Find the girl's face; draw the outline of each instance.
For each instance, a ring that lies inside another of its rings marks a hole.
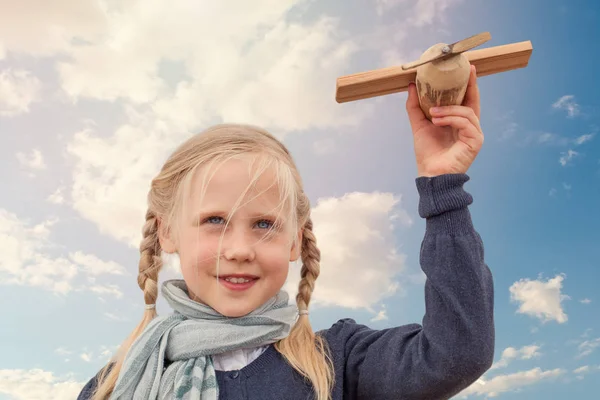
[[[199,170],[192,182],[192,189],[184,207],[185,211],[179,219],[177,237],[169,239],[161,236],[161,244],[164,251],[170,252],[177,251],[181,262],[182,273],[192,299],[208,305],[225,316],[234,317],[246,315],[277,294],[287,279],[290,261],[294,261],[299,257],[298,246],[294,246],[289,225],[286,221],[276,221],[278,215],[284,216],[286,210],[280,210],[279,189],[273,182],[276,176],[270,171],[265,171],[255,184],[248,189],[252,177],[247,160],[231,159],[220,166],[210,179],[204,194],[200,193],[205,171]],[[229,213],[237,206],[236,211],[228,222]],[[217,270],[221,237],[220,260]],[[247,189],[242,201],[236,204]],[[297,237],[302,240],[298,232]]]

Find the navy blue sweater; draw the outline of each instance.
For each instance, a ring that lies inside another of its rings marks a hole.
[[[474,228],[468,208],[473,199],[462,187],[469,178],[464,174],[448,174],[434,177],[420,177],[415,180],[419,196],[419,215],[425,219],[426,228],[420,251],[421,266],[427,278],[425,285],[425,299],[426,311],[421,324],[410,324],[382,330],[371,329],[350,319],[342,319],[328,329],[318,332],[325,337],[329,345],[335,368],[335,385],[332,392],[332,400],[369,399],[412,399],[448,399],[475,381],[491,366],[494,354],[493,285],[491,273],[484,261],[484,250],[482,240]],[[239,371],[217,371],[221,400],[302,400],[314,398],[310,384],[302,378],[271,345],[258,359]],[[77,400],[89,399],[97,380],[93,377],[83,389]]]

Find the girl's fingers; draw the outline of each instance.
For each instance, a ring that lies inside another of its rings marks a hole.
[[[420,106],[418,95],[416,87],[414,83],[410,83],[408,87],[408,95],[406,103],[406,108],[413,133],[417,131],[422,127],[426,125],[429,121],[427,119]]]
[[[444,107],[435,107],[430,110],[430,112],[433,118],[443,118],[447,117],[454,116],[465,118],[479,131],[482,132],[479,119],[475,112],[472,108],[465,106],[446,106]]]
[[[475,139],[475,140],[479,141],[483,139],[483,135],[479,129],[466,117],[453,115],[448,115],[450,116],[436,117],[432,118],[432,123],[437,126],[450,126],[458,131],[460,135],[471,140]]]
[[[471,65],[470,77],[468,82],[464,100],[463,101],[463,106],[469,107],[473,109],[477,118],[480,118],[480,95],[478,86],[477,81],[477,77],[475,65]]]

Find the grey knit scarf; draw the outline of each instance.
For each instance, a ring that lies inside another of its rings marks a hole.
[[[169,315],[154,318],[131,347],[127,354],[111,397],[112,400],[137,399],[141,400],[170,399],[193,400],[217,400],[219,392],[214,367],[210,356],[237,349],[262,346],[273,343],[287,336],[296,320],[297,308],[288,304],[288,293],[281,291],[266,303],[246,316],[235,318],[229,318],[220,314],[210,307],[191,300],[188,295],[184,280],[169,280],[162,285],[162,293],[175,312]],[[163,371],[165,359],[172,363]]]

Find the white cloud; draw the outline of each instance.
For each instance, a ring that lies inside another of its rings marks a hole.
[[[579,301],[583,304],[590,304],[591,302],[592,301],[588,298],[585,298]]]
[[[561,187],[562,185],[562,189],[567,193],[565,194],[569,197],[570,196],[570,192],[572,188],[572,185],[565,182],[562,182]],[[554,187],[550,189],[549,194],[550,197],[554,197],[556,196],[558,192],[556,188],[554,188]]]
[[[0,284],[16,284],[42,287],[57,293],[65,293],[71,290],[70,283],[77,273],[77,268],[68,260],[63,257],[51,257],[47,253],[48,248],[52,247],[48,239],[49,235],[49,227],[57,220],[49,220],[32,227],[5,210],[0,209],[0,252],[4,255],[0,260]]]
[[[71,355],[72,353],[73,352],[69,350],[64,347],[60,347],[55,350],[55,351],[58,355],[65,356]]]
[[[379,321],[388,320],[389,318],[387,314],[387,310],[385,306],[386,305],[383,305],[381,310],[378,312],[376,316],[371,319],[371,322],[375,322]]]
[[[524,346],[518,349],[511,347],[506,348],[503,352],[500,360],[492,365],[491,370],[502,368],[506,367],[512,360],[518,359],[525,360],[540,356],[542,354],[539,352],[540,346],[534,345],[527,345],[529,346]]]
[[[321,253],[323,267],[315,288],[312,304],[353,308],[364,308],[373,312],[372,307],[385,297],[394,294],[400,286],[397,275],[405,270],[405,255],[397,252],[394,243],[394,225],[410,225],[412,221],[405,211],[399,207],[400,198],[388,193],[350,193],[338,198],[324,198],[319,200],[312,211],[314,230]],[[288,281],[285,287],[289,293],[295,295],[299,278],[299,268],[292,267]],[[347,290],[355,285],[360,282],[361,290]]]
[[[554,133],[546,132],[538,133],[537,140],[538,144],[565,146],[572,142],[571,139]]]
[[[117,298],[121,298],[123,297],[123,293],[122,292],[118,286],[113,284],[108,284],[110,285],[90,285],[88,288],[90,291],[100,295],[111,295]]]
[[[566,166],[574,157],[579,155],[579,153],[578,152],[571,149],[570,148],[567,152],[563,152],[561,153],[561,157],[559,158],[559,162],[562,166]]]
[[[560,274],[546,281],[538,280],[522,279],[516,282],[510,287],[511,301],[519,303],[519,308],[517,312],[523,314],[538,318],[544,322],[555,321],[559,323],[565,323],[568,318],[562,307],[562,301],[570,297],[561,293],[562,285],[564,278],[564,274]]]
[[[113,262],[103,261],[92,255],[87,255],[80,252],[73,252],[66,255],[52,255],[59,247],[50,240],[50,228],[59,220],[52,218],[33,226],[27,221],[22,221],[15,215],[0,208],[0,252],[3,256],[0,260],[0,284],[11,285],[23,285],[43,288],[57,294],[66,294],[74,290],[87,290],[89,285],[74,281],[80,275],[95,276],[101,274],[118,273],[124,269]]]
[[[112,313],[106,312],[104,314],[108,319],[116,321],[129,321],[129,318],[123,317]]]
[[[575,144],[580,145],[589,141],[596,135],[593,134],[584,134],[575,139]]]
[[[483,396],[491,398],[496,397],[502,393],[520,390],[525,387],[533,385],[542,381],[551,381],[566,373],[566,370],[559,368],[551,370],[543,370],[539,367],[526,371],[522,371],[504,375],[499,375],[494,377],[489,380],[481,379],[470,386],[457,395],[458,398],[466,398],[472,396]]]
[[[368,106],[341,107],[334,100],[331,86],[344,69],[356,48],[352,40],[346,39],[336,18],[320,18],[313,22],[303,24],[286,20],[291,9],[303,1],[296,0],[261,0],[250,2],[240,0],[214,3],[175,0],[168,3],[132,1],[123,13],[108,13],[108,30],[105,39],[71,49],[72,58],[58,64],[63,88],[72,98],[87,97],[111,101],[120,98],[136,104],[149,104],[160,119],[169,120],[183,130],[192,129],[216,118],[228,121],[241,121],[285,130],[354,125],[371,112]],[[185,73],[173,87],[161,77],[159,65],[164,60],[180,63]]]
[[[0,0],[0,52],[0,60],[4,53],[14,52],[38,56],[49,56],[67,52],[77,41],[81,43],[96,39],[101,34],[105,31],[104,1],[96,0],[56,0],[52,1],[36,0],[22,0],[18,1],[6,0]]]
[[[546,143],[553,140],[557,135],[548,132],[544,132],[539,135],[538,140],[539,143]]]
[[[21,369],[0,369],[0,394],[4,394],[15,400],[56,400],[75,399],[81,390],[85,383],[74,380],[71,376],[57,377],[51,372],[38,369],[25,370]]]
[[[40,100],[41,90],[41,84],[40,80],[29,72],[21,69],[17,70],[7,69],[0,72],[0,116],[7,117],[13,117],[30,111],[30,105],[35,102]],[[2,8],[0,0],[0,10]],[[2,37],[0,32],[0,38]]]
[[[579,114],[579,105],[575,101],[573,95],[565,95],[560,98],[551,106],[555,109],[566,110],[568,117],[573,117]]]
[[[574,371],[573,369],[573,373],[577,374],[581,374],[586,373],[590,371],[590,369],[589,365],[587,365],[575,369]]]
[[[42,153],[39,149],[33,149],[30,154],[26,154],[22,152],[17,152],[16,157],[22,166],[34,170],[43,170],[47,168],[47,166],[44,161]]]
[[[119,346],[113,346],[101,345],[92,350],[90,350],[87,346],[77,351],[64,347],[60,347],[54,352],[61,356],[68,356],[74,354],[78,354],[78,358],[84,361],[89,363],[94,362],[105,362],[109,360],[115,353]],[[69,362],[69,359],[65,359],[65,362]]]
[[[62,188],[57,188],[52,194],[48,196],[46,200],[51,203],[56,204],[64,204],[65,201],[63,192],[64,188],[60,187]]]
[[[498,140],[502,141],[508,139],[513,138],[519,129],[519,124],[515,120],[515,113],[513,109],[503,114],[495,116],[496,121],[495,125],[499,127],[499,131]]]
[[[124,267],[113,261],[104,261],[92,254],[85,254],[79,251],[70,254],[70,257],[73,262],[77,264],[90,276],[96,276],[105,274],[124,275],[127,273]]]
[[[167,149],[173,147],[183,138],[166,129],[158,127],[158,122],[145,121],[141,115],[135,125],[125,125],[119,128],[112,137],[107,139],[93,134],[89,129],[77,133],[66,150],[75,158],[76,163],[73,172],[73,185],[71,191],[72,206],[81,216],[95,224],[100,232],[128,244],[133,247],[138,247],[141,239],[141,228],[144,222],[146,198],[152,177],[160,168],[160,160],[166,157]]]
[[[514,136],[519,126],[516,122],[509,122],[503,129],[499,137],[499,140],[503,140],[508,139]]]
[[[600,337],[594,339],[583,341],[583,342],[579,344],[578,348],[579,354],[578,352],[577,358],[581,358],[587,356],[591,354],[599,347],[600,347]]]
[[[584,332],[581,336],[581,338],[587,338],[589,337],[591,332],[593,331],[591,330],[593,329],[589,328],[584,331]]]
[[[600,365],[592,366],[594,365],[585,365],[572,370],[573,374],[577,375],[575,379],[582,380],[583,380],[586,374],[600,372]]]

